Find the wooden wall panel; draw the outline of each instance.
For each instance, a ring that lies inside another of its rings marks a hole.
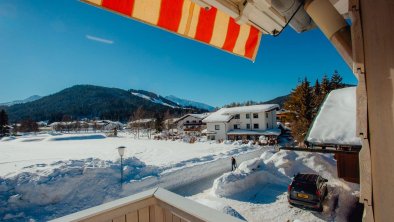
[[[138,213],[139,212],[136,211],[126,214],[126,221],[129,222],[138,222]]]
[[[393,172],[394,166],[394,66],[394,27],[393,23],[394,9],[394,0],[360,0],[362,22],[364,42],[365,64],[365,71],[367,88],[368,104],[368,118],[371,158],[371,166],[374,221],[393,221],[394,215],[393,207],[394,205],[394,176]]]
[[[119,216],[119,217],[113,219],[112,222],[126,222],[126,217],[124,214],[123,216]]]
[[[150,215],[149,211],[149,207],[144,207],[146,208],[139,209],[138,212],[138,222],[149,222],[149,217]]]

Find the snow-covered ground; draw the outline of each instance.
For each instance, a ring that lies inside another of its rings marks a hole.
[[[336,171],[336,163],[331,154],[308,153],[304,152],[284,151],[275,152],[271,149],[263,153],[261,157],[248,161],[243,162],[236,171],[223,174],[223,175],[215,180],[212,187],[198,194],[188,197],[213,208],[230,214],[249,221],[348,221],[349,213],[356,203],[359,192],[359,185],[346,182],[337,178]],[[287,187],[290,182],[292,177],[298,172],[305,173],[318,173],[329,180],[328,185],[329,191],[324,206],[324,210],[322,213],[290,207],[287,201]]]
[[[159,185],[171,189],[200,177],[209,176],[210,170],[214,173],[227,171],[230,166],[219,166],[218,164],[229,164],[229,156],[236,156],[250,159],[252,154],[261,148],[250,145],[244,145],[237,143],[220,143],[203,141],[192,144],[181,141],[170,141],[142,139],[135,139],[132,135],[122,134],[118,137],[107,137],[103,134],[41,134],[18,137],[7,137],[0,140],[0,220],[11,221],[25,221],[31,219],[43,221],[87,208],[137,192],[146,187]],[[124,163],[124,184],[122,190],[119,184],[120,176],[119,156],[116,147],[127,146]]]
[[[276,151],[270,147],[259,147],[228,142],[220,143],[203,141],[192,144],[181,141],[163,141],[143,139],[134,139],[132,135],[122,134],[117,138],[107,137],[103,134],[76,134],[60,135],[40,134],[14,138],[10,137],[0,140],[0,220],[9,221],[44,221],[94,206],[156,186],[160,186],[190,198],[218,210],[248,221],[346,221],[350,210],[357,200],[359,186],[336,178],[336,162],[331,154],[323,154],[288,151]],[[322,213],[305,210],[288,206],[286,192],[292,176],[298,172],[307,173],[318,173],[329,180],[329,193]],[[120,164],[116,146],[127,146],[124,163],[124,185],[120,188]],[[230,163],[228,159],[234,155],[240,165],[236,171],[230,173]]]

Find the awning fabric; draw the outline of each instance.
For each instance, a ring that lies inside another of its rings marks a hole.
[[[254,61],[257,53],[262,33],[254,27],[247,24],[238,25],[234,19],[213,7],[207,10],[189,0],[82,0],[82,1],[104,9],[166,30],[188,38],[190,38],[205,43],[234,54]]]

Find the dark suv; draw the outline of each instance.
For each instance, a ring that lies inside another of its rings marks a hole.
[[[327,194],[327,186],[326,182],[329,181],[318,175],[314,174],[300,174],[300,173],[294,176],[292,183],[288,187],[288,200],[291,205],[299,205],[297,206],[312,208],[319,211],[323,211],[323,206],[322,204]]]

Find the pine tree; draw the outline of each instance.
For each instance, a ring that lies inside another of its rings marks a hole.
[[[345,86],[342,82],[343,79],[342,78],[338,72],[339,71],[335,70],[333,75],[332,76],[330,80],[330,89],[333,90],[343,88]]]
[[[322,99],[321,91],[321,87],[318,79],[316,79],[315,84],[313,88],[313,119],[316,116],[320,106]]]
[[[4,136],[9,134],[8,121],[8,116],[7,114],[3,109],[0,114],[1,117],[0,118],[1,119],[0,122],[1,122],[0,125],[0,136]]]
[[[294,137],[298,142],[302,142],[304,139],[311,123],[313,118],[313,96],[309,81],[305,78],[292,92],[289,97],[285,104],[285,109],[289,110],[291,114],[289,117],[292,124],[292,133]]]
[[[322,79],[321,84],[321,95],[323,98],[324,100],[324,98],[331,90],[331,86],[330,81],[327,76],[326,74],[325,74]]]
[[[0,136],[5,136],[3,135],[9,134],[8,121],[8,116],[4,109],[3,108],[0,112]]]
[[[164,119],[162,114],[160,113],[156,113],[155,116],[155,128],[157,132],[162,132],[163,128],[163,121]]]

